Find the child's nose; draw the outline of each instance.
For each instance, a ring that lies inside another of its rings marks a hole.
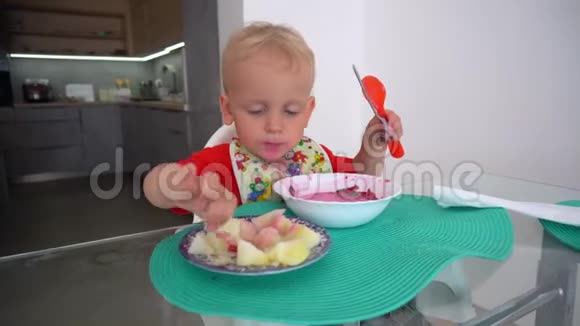
[[[277,133],[282,131],[283,124],[282,121],[281,117],[278,116],[274,114],[272,114],[267,117],[266,126],[266,131],[272,133]]]

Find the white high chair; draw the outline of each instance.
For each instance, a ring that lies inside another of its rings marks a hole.
[[[234,124],[229,125],[223,125],[219,128],[214,133],[207,142],[204,148],[215,146],[220,144],[229,143],[232,139],[232,138],[237,136],[237,132]]]

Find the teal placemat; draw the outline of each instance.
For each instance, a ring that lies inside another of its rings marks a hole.
[[[580,250],[580,227],[578,227],[540,219],[540,222],[543,226],[545,230],[557,239],[563,243],[571,247],[576,250]],[[568,206],[580,207],[580,201],[563,201],[556,204]]]
[[[367,225],[348,229],[329,229],[334,244],[328,255],[318,262],[302,269],[282,274],[256,277],[225,275],[205,271],[189,264],[179,255],[178,246],[187,229],[160,242],[153,253],[150,262],[150,274],[153,285],[167,301],[185,310],[202,314],[253,320],[299,324],[336,324],[369,319],[394,310],[411,300],[450,262],[466,256],[475,256],[502,261],[510,255],[513,243],[512,225],[505,209],[440,208],[433,199],[425,197],[418,199],[411,196],[403,196],[392,202],[381,215]],[[281,206],[275,203],[258,203],[240,207],[236,213],[240,215],[260,214]]]

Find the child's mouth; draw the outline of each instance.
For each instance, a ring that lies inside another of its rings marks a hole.
[[[268,159],[275,159],[280,153],[283,146],[283,143],[265,142],[264,141],[263,145],[267,160]]]

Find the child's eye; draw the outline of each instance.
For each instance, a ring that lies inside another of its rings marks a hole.
[[[300,107],[297,105],[288,105],[285,109],[285,113],[290,116],[294,116],[300,113]]]
[[[251,114],[252,115],[258,115],[264,112],[265,110],[265,108],[263,107],[251,107],[247,109],[247,112]]]

